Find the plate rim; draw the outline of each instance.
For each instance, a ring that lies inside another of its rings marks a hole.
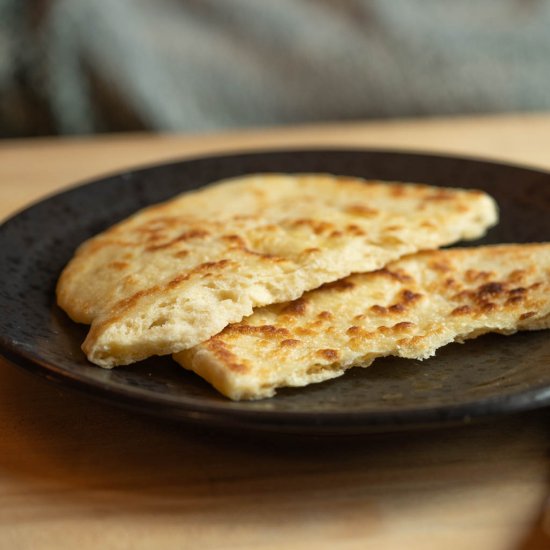
[[[244,407],[235,406],[229,413],[225,402],[218,404],[214,402],[201,403],[193,398],[184,402],[163,394],[157,394],[135,387],[130,390],[122,385],[110,386],[90,378],[79,377],[23,349],[0,333],[0,355],[9,363],[57,384],[79,390],[93,397],[98,397],[113,404],[141,410],[159,416],[200,421],[219,424],[219,415],[228,414],[242,426],[255,427],[270,425],[287,428],[292,425],[299,430],[318,427],[316,433],[324,428],[337,428],[344,431],[373,430],[369,428],[383,427],[412,428],[420,426],[464,421],[536,409],[550,404],[550,385],[542,385],[511,393],[504,393],[453,404],[428,406],[409,409],[374,411],[354,411],[338,410],[322,411],[292,410],[288,411],[247,409],[246,402],[237,402]],[[135,174],[184,164],[196,161],[207,161],[215,159],[269,155],[289,155],[333,153],[391,155],[418,157],[429,159],[464,161],[481,165],[520,170],[550,179],[550,171],[534,167],[475,156],[450,155],[405,149],[315,146],[298,148],[250,149],[226,153],[188,156],[160,162],[148,163],[116,171],[112,171],[76,182],[38,198],[12,213],[0,223],[0,234],[21,216],[31,214],[33,209],[72,193],[84,191],[92,186],[110,179],[130,177]],[[125,402],[119,402],[116,398],[122,398]],[[507,405],[503,411],[503,400]]]
[[[221,416],[228,413],[227,406],[196,402],[191,405],[187,401],[185,407],[178,406],[176,400],[165,399],[166,403],[160,403],[160,399],[151,397],[137,388],[135,393],[125,391],[123,386],[116,389],[91,380],[82,380],[65,371],[61,372],[45,362],[25,357],[17,353],[12,355],[9,350],[0,349],[0,356],[8,363],[53,385],[77,391],[95,399],[116,406],[167,419],[205,423],[216,426],[231,426],[289,433],[309,431],[314,435],[329,435],[333,433],[350,434],[397,431],[466,423],[534,410],[550,405],[550,385],[537,386],[520,392],[500,394],[450,405],[420,407],[395,411],[348,411],[340,410],[324,412],[262,410],[246,409],[246,401],[236,403],[243,406],[231,410],[229,416],[220,421]],[[506,409],[502,408],[502,402],[506,400]]]

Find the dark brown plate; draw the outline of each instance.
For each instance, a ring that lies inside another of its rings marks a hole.
[[[254,172],[326,172],[386,180],[399,180],[484,189],[498,201],[502,222],[488,234],[482,243],[550,241],[550,174],[532,170],[476,160],[393,152],[350,150],[311,150],[284,152],[264,152],[194,159],[127,172],[82,185],[43,201],[14,216],[0,227],[0,351],[6,359],[55,381],[66,383],[118,404],[174,419],[205,422],[223,427],[314,434],[344,434],[403,429],[462,422],[476,418],[532,409],[550,404],[550,342],[548,332],[524,333],[508,337],[489,335],[463,345],[455,344],[439,351],[436,357],[423,362],[395,359],[378,360],[369,369],[354,369],[339,379],[299,389],[282,389],[275,398],[262,401],[234,403],[219,395],[201,379],[177,366],[168,358],[154,358],[136,365],[108,371],[89,365],[80,349],[86,329],[73,323],[54,305],[54,288],[57,277],[79,243],[140,208],[219,179]]]

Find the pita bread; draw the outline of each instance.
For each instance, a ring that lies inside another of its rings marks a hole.
[[[376,272],[351,276],[308,293],[296,301],[261,308],[240,323],[232,325],[206,342],[175,356],[176,360],[208,381],[223,394],[235,400],[270,397],[281,386],[301,386],[337,377],[354,365],[369,366],[375,358],[390,355],[423,360],[433,355],[438,348],[454,341],[462,341],[489,332],[511,334],[519,330],[536,330],[550,327],[550,244],[532,244],[443,250],[419,253],[399,260]]]
[[[497,221],[495,202],[483,192],[398,183],[368,182],[355,178],[310,174],[287,175],[267,174],[232,179],[144,210],[83,244],[62,274],[57,289],[58,303],[75,321],[93,324],[83,347],[90,361],[104,367],[131,363],[156,354],[168,354],[192,347],[252,313],[254,307],[296,299],[304,292],[353,273],[374,270],[405,254],[451,243],[464,238],[476,238]]]

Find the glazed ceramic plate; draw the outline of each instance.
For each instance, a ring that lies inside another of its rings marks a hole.
[[[194,374],[186,371],[167,358],[154,358],[135,365],[108,371],[90,365],[79,348],[87,329],[73,323],[54,304],[54,287],[61,270],[81,242],[143,207],[223,178],[256,172],[322,172],[386,180],[400,180],[438,185],[484,189],[498,201],[502,221],[480,243],[550,241],[550,174],[522,168],[475,160],[383,151],[309,150],[284,152],[265,152],[193,159],[126,172],[88,183],[47,199],[16,215],[0,227],[0,350],[6,359],[49,379],[74,386],[113,403],[171,418],[213,424],[223,427],[314,434],[342,434],[409,429],[424,426],[466,422],[471,419],[536,408],[550,404],[550,345],[549,332],[523,333],[508,337],[488,335],[462,345],[454,344],[440,350],[436,357],[423,362],[391,358],[378,360],[368,369],[355,368],[338,379],[304,388],[280,390],[275,398],[256,402],[230,402]]]

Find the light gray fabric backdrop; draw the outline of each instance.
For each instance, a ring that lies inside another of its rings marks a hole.
[[[141,128],[184,131],[292,123],[384,117],[550,109],[550,0],[81,0],[0,0],[0,131],[3,136],[36,133],[80,133]]]

